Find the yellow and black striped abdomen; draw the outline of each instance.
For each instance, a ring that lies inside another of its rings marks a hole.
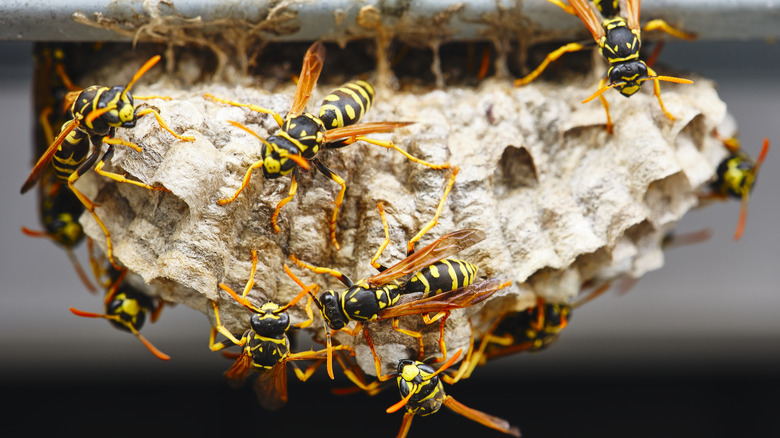
[[[59,146],[52,159],[52,165],[57,178],[67,180],[87,158],[91,149],[90,140],[87,133],[77,128],[70,132],[65,139]]]
[[[350,125],[354,124],[360,121],[370,107],[375,95],[375,91],[372,85],[364,81],[359,80],[348,83],[336,89],[326,96],[320,108],[318,117],[322,120],[325,126],[328,130]]]
[[[478,267],[465,261],[456,259],[446,259],[432,264],[420,270],[405,284],[401,287],[401,293],[410,293],[423,292],[423,298],[467,286],[471,284],[475,281]]]

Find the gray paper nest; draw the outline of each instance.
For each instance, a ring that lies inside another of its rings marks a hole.
[[[372,137],[390,140],[413,155],[433,163],[449,162],[461,168],[437,225],[417,244],[418,249],[446,233],[465,228],[483,229],[488,238],[457,255],[479,266],[481,277],[506,276],[514,285],[496,293],[487,302],[453,312],[446,323],[445,338],[449,352],[468,347],[470,324],[478,338],[495,317],[511,309],[520,310],[536,304],[536,295],[551,302],[571,302],[586,284],[597,284],[627,276],[636,278],[663,265],[662,241],[686,212],[697,206],[697,193],[703,189],[727,151],[711,132],[730,120],[711,80],[694,77],[695,85],[662,85],[664,102],[676,120],[670,121],[661,111],[649,85],[629,99],[607,91],[615,128],[614,136],[604,132],[605,114],[599,102],[579,103],[596,89],[597,76],[572,77],[561,83],[537,82],[515,89],[509,80],[488,79],[476,87],[449,86],[439,89],[408,86],[401,91],[378,86],[375,103],[363,121],[415,121],[412,125]],[[450,174],[445,170],[433,170],[410,161],[397,152],[363,143],[320,153],[321,161],[347,181],[347,193],[336,224],[341,251],[331,245],[327,226],[339,186],[314,170],[301,172],[297,196],[280,211],[281,232],[275,235],[269,220],[276,204],[288,194],[290,177],[267,180],[256,170],[247,189],[232,203],[221,207],[216,200],[233,195],[249,166],[260,158],[261,142],[227,122],[241,122],[265,138],[279,129],[271,116],[203,99],[205,93],[272,109],[284,116],[290,107],[295,85],[290,81],[268,90],[247,79],[237,83],[201,82],[185,88],[169,76],[149,74],[134,87],[134,94],[172,96],[170,101],[154,99],[143,104],[156,108],[174,131],[196,138],[194,142],[179,141],[160,129],[153,117],[143,117],[134,129],[118,129],[118,137],[143,145],[143,154],[119,146],[110,165],[146,183],[164,185],[171,193],[153,192],[88,173],[77,185],[102,206],[97,211],[112,234],[115,258],[150,284],[162,298],[202,312],[214,323],[209,300],[218,301],[223,322],[236,335],[246,330],[250,313],[217,287],[220,282],[242,291],[250,271],[252,248],[259,251],[259,268],[249,300],[258,305],[270,300],[284,305],[301,290],[282,270],[290,254],[315,265],[337,269],[356,280],[376,274],[368,261],[385,238],[376,203],[385,202],[392,243],[379,261],[388,267],[406,257],[406,242],[433,216]],[[416,340],[393,331],[388,320],[368,324],[387,372],[392,372],[399,359],[415,355]],[[365,372],[374,375],[372,357],[362,337],[336,333],[337,341],[355,346],[358,361]],[[426,352],[437,355],[438,324],[424,325],[419,316],[403,318],[401,326],[425,331]],[[291,266],[304,283],[318,283],[323,290],[344,288],[336,279]],[[340,84],[321,80],[307,106],[315,113],[326,93]],[[103,233],[88,214],[81,219],[92,239],[105,246]],[[124,84],[133,73],[112,70],[117,77],[100,77],[98,84]],[[301,303],[290,309],[294,323],[305,318]],[[310,329],[322,338],[324,329],[315,308],[315,322]]]

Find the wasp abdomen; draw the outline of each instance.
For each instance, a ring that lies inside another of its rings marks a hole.
[[[327,129],[333,129],[354,124],[361,120],[370,107],[375,95],[375,91],[372,85],[364,81],[359,80],[348,83],[336,89],[326,96],[321,106],[319,113],[319,117],[322,121]]]
[[[447,259],[433,264],[426,267],[417,272],[401,289],[401,293],[410,293],[423,292],[423,298],[467,286],[471,284],[475,281],[478,267],[466,261],[455,259]]]

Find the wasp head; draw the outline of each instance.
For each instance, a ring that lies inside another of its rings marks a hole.
[[[148,307],[146,302],[143,298],[138,296],[141,292],[125,291],[118,291],[114,296],[112,301],[106,305],[106,314],[118,316],[120,320],[111,320],[110,322],[117,328],[124,331],[131,331],[130,327],[139,330],[143,327],[145,320]]]
[[[281,136],[273,135],[264,142],[262,149],[262,155],[264,159],[263,166],[263,172],[265,177],[269,179],[277,178],[286,175],[292,171],[297,164],[295,160],[290,158],[291,156],[296,157],[301,157],[301,151],[293,142]]]
[[[321,294],[319,299],[322,315],[329,327],[334,330],[339,330],[344,327],[350,322],[341,309],[338,293],[334,291],[328,291]]]
[[[254,332],[262,336],[270,337],[283,334],[290,328],[290,319],[287,312],[273,313],[280,307],[274,303],[267,303],[260,308],[265,312],[253,314],[250,321],[251,327]]]
[[[624,96],[629,97],[634,94],[639,90],[641,83],[649,78],[647,65],[642,61],[635,60],[614,65],[609,69],[608,74],[609,82],[615,85],[619,92]]]

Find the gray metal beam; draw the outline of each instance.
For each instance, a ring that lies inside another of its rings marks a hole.
[[[59,41],[129,40],[130,36],[86,25],[76,20],[77,14],[93,21],[98,16],[131,29],[149,23],[152,16],[158,19],[198,19],[204,24],[226,25],[224,20],[245,20],[253,24],[262,20],[279,4],[287,4],[282,9],[295,13],[289,23],[292,30],[285,34],[262,33],[267,40],[306,41],[321,38],[334,39],[372,36],[372,31],[356,24],[361,7],[372,6],[381,12],[383,26],[414,23],[423,27],[444,15],[448,16],[444,25],[451,40],[466,40],[485,39],[484,35],[495,28],[497,20],[503,18],[503,26],[511,31],[530,26],[543,30],[583,32],[583,25],[577,18],[564,13],[558,8],[543,0],[490,0],[472,1],[438,0],[224,0],[217,1],[203,0],[124,0],[120,1],[94,0],[3,0],[0,4],[0,40]],[[701,40],[771,39],[780,36],[780,2],[771,0],[646,0],[642,6],[642,15],[646,18],[664,18],[687,31],[696,33]]]

